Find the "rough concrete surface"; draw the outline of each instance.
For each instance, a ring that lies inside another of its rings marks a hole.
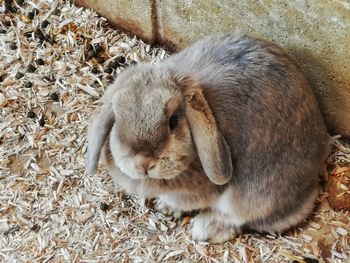
[[[136,35],[149,42],[153,42],[154,36],[152,21],[154,21],[152,17],[152,7],[151,0],[74,0],[75,4],[93,9],[100,15],[105,17],[113,24],[119,28],[125,31],[130,32]]]
[[[311,83],[317,96],[325,117],[329,130],[333,134],[342,134],[350,137],[350,4],[350,0],[314,0],[280,1],[276,0],[262,1],[247,0],[243,1],[237,0],[206,1],[200,0],[162,0],[144,1],[140,0],[126,1],[79,0],[78,2],[95,9],[105,16],[129,31],[154,42],[158,42],[176,50],[184,47],[207,34],[239,30],[274,42],[286,49],[289,54],[296,59],[303,69]],[[141,29],[124,26],[125,21],[137,22]],[[119,17],[123,17],[122,24]],[[153,32],[149,27],[153,25]]]

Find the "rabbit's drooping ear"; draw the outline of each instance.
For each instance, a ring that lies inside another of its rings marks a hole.
[[[211,110],[202,92],[201,88],[190,80],[184,80],[185,84],[181,85],[185,96],[186,106],[186,117],[190,124],[191,131],[198,153],[201,162],[204,170],[210,180],[217,185],[221,185],[225,184],[230,180],[233,170],[230,149],[224,138],[219,131],[215,120]]]
[[[114,123],[114,117],[113,108],[111,103],[106,103],[101,106],[98,113],[94,117],[88,128],[88,140],[87,159],[87,163],[86,170],[87,174],[92,175],[96,172],[102,148],[109,133]]]

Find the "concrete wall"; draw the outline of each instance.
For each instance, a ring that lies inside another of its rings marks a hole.
[[[107,18],[112,24],[121,29],[129,32],[136,35],[149,42],[154,42],[155,36],[154,30],[153,21],[156,21],[153,15],[153,5],[151,1],[145,0],[74,0],[75,4],[89,8],[93,9],[99,14]]]
[[[186,46],[203,36],[212,33],[233,31],[238,29],[275,42],[286,49],[299,63],[305,72],[313,87],[323,111],[329,129],[332,134],[342,134],[350,137],[350,2],[346,0],[303,0],[287,1],[271,0],[265,1],[243,0],[221,0],[215,1],[193,0],[75,0],[78,4],[95,9],[100,14],[108,19],[119,27],[136,35],[152,43],[159,43],[176,50]]]

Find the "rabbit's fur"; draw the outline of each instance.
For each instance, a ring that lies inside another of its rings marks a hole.
[[[318,194],[318,179],[329,150],[329,139],[323,119],[314,95],[301,70],[279,47],[271,43],[241,34],[225,34],[206,37],[157,65],[139,65],[130,67],[121,73],[105,94],[102,105],[95,115],[89,128],[88,141],[88,157],[87,172],[95,173],[102,146],[110,173],[116,183],[132,194],[158,198],[169,207],[184,211],[198,209],[202,211],[194,220],[192,235],[194,239],[221,242],[231,239],[245,227],[260,231],[281,232],[303,221],[311,212]]]

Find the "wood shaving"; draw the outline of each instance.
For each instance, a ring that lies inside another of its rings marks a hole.
[[[74,6],[71,1],[55,0],[27,0],[22,6],[11,0],[17,11],[14,15],[5,11],[5,1],[1,1],[0,8],[0,120],[0,262],[232,262],[289,262],[293,260],[304,262],[311,258],[329,262],[346,262],[350,256],[349,243],[349,212],[332,210],[327,203],[327,192],[320,195],[320,204],[315,212],[305,224],[280,236],[245,233],[230,242],[218,245],[192,241],[190,230],[193,224],[190,216],[181,220],[162,214],[150,207],[145,206],[143,200],[128,196],[114,185],[103,166],[93,178],[84,174],[87,139],[87,123],[101,96],[113,80],[124,68],[133,63],[158,63],[169,55],[165,50],[147,44],[135,37],[131,37],[113,28],[93,11]],[[343,195],[349,195],[346,175],[350,170],[350,146],[338,136],[334,141],[335,147],[329,159],[330,174],[337,168],[341,179],[338,186]],[[110,62],[122,55],[126,62],[115,68],[110,68]],[[39,11],[32,19],[29,14],[35,8]],[[42,27],[44,21],[48,26]]]

